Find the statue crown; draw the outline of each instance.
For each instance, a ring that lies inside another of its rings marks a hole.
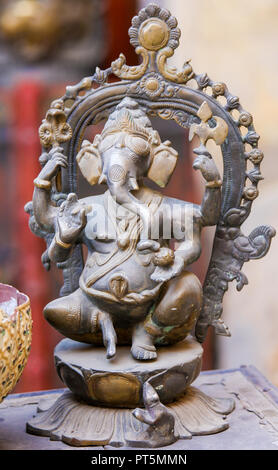
[[[149,143],[158,145],[160,141],[157,131],[153,129],[150,121],[146,114],[139,107],[136,101],[126,97],[118,105],[107,121],[101,135],[103,139],[108,135],[123,132],[136,136],[148,141]]]

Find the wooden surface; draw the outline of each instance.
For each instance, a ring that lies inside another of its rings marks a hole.
[[[235,411],[227,418],[230,425],[229,429],[218,434],[206,436],[196,436],[189,440],[179,441],[164,449],[205,450],[224,450],[233,449],[256,450],[278,450],[278,390],[271,384],[252,366],[243,366],[239,368],[227,371],[221,370],[202,372],[194,384],[210,396],[219,397],[234,397],[236,402]],[[16,394],[8,396],[0,406],[0,450],[20,450],[24,449],[39,450],[57,449],[72,450],[76,449],[60,442],[51,441],[47,438],[30,435],[25,432],[25,424],[34,414],[39,403],[42,408],[59,396],[64,390],[54,390],[52,391],[24,394]],[[103,447],[94,447],[89,449],[103,449]],[[104,449],[114,449],[105,445]]]

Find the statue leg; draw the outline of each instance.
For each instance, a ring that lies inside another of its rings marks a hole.
[[[77,289],[76,291],[69,295],[55,300],[46,305],[43,312],[46,319],[52,326],[65,336],[77,341],[99,344],[102,341],[107,349],[107,357],[110,358],[114,356],[116,352],[116,334],[110,314],[99,309],[94,303],[93,299],[88,297],[81,289]]]
[[[154,343],[163,345],[170,344],[180,341],[186,337],[193,329],[199,315],[202,303],[202,287],[198,279],[193,273],[187,271],[165,283],[155,307],[151,313],[147,318],[144,325],[145,330],[152,338]]]
[[[158,344],[162,345],[171,344],[182,340],[191,332],[197,320],[201,308],[202,298],[202,287],[197,277],[192,272],[184,272],[180,276],[176,277],[165,283],[155,306],[144,322],[142,322],[136,325],[133,332],[131,353],[134,358],[138,360],[151,360],[156,359],[157,355],[154,344]]]
[[[157,358],[156,348],[153,343],[153,337],[148,334],[144,326],[144,321],[135,326],[133,331],[132,342],[131,353],[134,358],[138,360],[153,360]]]

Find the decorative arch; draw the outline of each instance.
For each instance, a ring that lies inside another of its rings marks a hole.
[[[232,95],[224,83],[211,80],[206,74],[196,74],[188,60],[181,70],[169,66],[167,61],[174,53],[175,48],[179,46],[180,31],[177,26],[177,21],[169,11],[151,3],[134,17],[129,32],[131,43],[142,60],[140,64],[135,66],[128,66],[122,53],[104,72],[98,68],[93,76],[84,78],[79,84],[68,87],[64,96],[53,102],[40,129],[40,137],[43,149],[41,160],[43,164],[52,147],[61,146],[68,159],[68,168],[61,171],[61,179],[51,197],[58,205],[69,192],[76,192],[76,156],[80,148],[86,127],[95,124],[108,117],[122,99],[127,96],[136,100],[149,116],[155,116],[176,121],[178,125],[189,129],[192,134],[198,134],[201,140],[200,125],[206,130],[206,135],[216,140],[215,135],[218,122],[226,123],[227,133],[220,142],[223,160],[223,178],[221,208],[221,213],[216,230],[211,258],[203,288],[204,296],[203,308],[196,327],[196,335],[199,341],[204,341],[209,324],[214,326],[217,334],[230,335],[228,328],[221,319],[223,295],[228,288],[228,283],[236,279],[238,291],[248,282],[241,270],[243,262],[264,256],[269,248],[271,240],[275,233],[272,227],[262,226],[258,227],[245,237],[239,228],[249,215],[253,201],[258,195],[258,184],[261,179],[260,164],[264,156],[258,147],[259,136],[255,130],[251,114],[244,110],[237,96]],[[78,288],[78,280],[83,267],[81,248],[76,247],[70,260],[58,266],[64,271],[65,282],[61,294],[67,294]],[[48,245],[51,237],[37,228],[35,233],[46,238]],[[111,73],[119,78],[119,82],[107,83]],[[209,111],[206,116],[200,109],[205,102]],[[247,160],[254,166],[247,172]]]

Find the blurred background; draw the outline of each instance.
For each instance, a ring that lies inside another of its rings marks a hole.
[[[47,273],[42,266],[40,258],[45,248],[43,241],[35,237],[28,228],[28,217],[23,210],[25,203],[32,199],[33,181],[40,169],[38,162],[40,147],[37,130],[52,100],[62,96],[67,85],[79,82],[82,77],[93,74],[96,66],[104,69],[123,52],[129,65],[138,64],[138,58],[129,42],[128,31],[133,16],[150,2],[143,0],[0,0],[0,264],[0,282],[11,284],[30,296],[34,324],[31,354],[20,381],[13,392],[22,392],[62,387],[54,368],[53,349],[61,337],[43,318],[42,311],[45,304],[58,296],[62,281],[61,273],[54,269]],[[253,211],[242,229],[247,236],[256,225],[269,224],[278,227],[278,181],[276,148],[278,93],[276,82],[278,67],[277,43],[278,39],[278,0],[221,0],[155,0],[157,4],[169,9],[177,19],[182,33],[180,45],[170,63],[181,68],[184,61],[191,58],[194,72],[205,73],[214,80],[225,82],[232,93],[240,97],[242,105],[253,115],[256,129],[261,136],[260,147],[266,155],[261,169],[266,180],[260,183],[260,197],[253,203]],[[272,241],[270,253],[263,259],[245,264],[243,270],[250,282],[239,294],[232,282],[224,299],[224,318],[232,333],[232,338],[216,337],[211,330],[205,344],[204,369],[239,367],[243,364],[253,364],[271,381],[278,386],[278,309],[275,295],[278,276],[278,238]],[[193,156],[192,147],[188,144],[186,131],[170,121],[155,120],[154,125],[159,131],[163,139],[170,139],[179,153],[178,167],[165,192],[171,196],[198,203],[202,200],[203,183],[192,169]],[[205,230],[203,236],[203,254],[193,268],[203,282],[210,254],[213,230]],[[84,180],[79,179],[79,196],[87,195],[89,189]],[[221,169],[221,156],[216,154],[217,163]],[[90,138],[97,131],[91,130]],[[91,193],[98,188],[90,188]]]

